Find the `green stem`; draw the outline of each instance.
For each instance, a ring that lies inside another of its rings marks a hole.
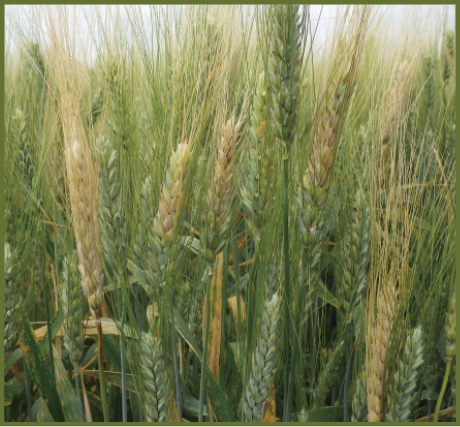
[[[344,392],[344,417],[343,422],[350,422],[349,414],[348,401],[348,391],[351,375],[351,359],[348,344],[348,340],[347,331],[345,331],[344,344],[345,349],[346,365],[346,370],[343,394]]]
[[[221,297],[221,336],[220,351],[220,355],[225,355],[225,341],[226,337],[224,331],[225,316],[226,310],[227,299],[228,277],[228,263],[229,251],[229,247],[226,243],[223,250],[223,267]],[[222,362],[219,366],[219,382],[223,378],[223,374],[222,370],[224,365]],[[235,267],[237,269],[238,264],[236,264]]]
[[[121,370],[122,390],[122,419],[125,424],[127,421],[127,402],[126,379],[126,372],[124,352],[124,294],[123,297],[122,304],[121,327],[119,339],[120,347]],[[123,289],[122,292],[123,294]]]
[[[287,147],[284,147],[283,164],[283,214],[284,244],[283,248],[284,266],[284,299],[285,325],[285,336],[284,340],[285,348],[286,362],[284,376],[284,397],[283,420],[285,422],[290,422],[290,392],[289,394],[291,380],[292,378],[290,374],[290,356],[289,352],[290,346],[290,330],[291,322],[289,310],[290,292],[289,255],[289,216],[288,195],[289,173],[289,159],[287,151]]]
[[[44,287],[43,289],[43,295],[45,308],[45,312],[47,329],[47,338],[49,350],[49,356],[52,373],[53,381],[56,382],[55,377],[54,362],[53,347],[52,338],[49,309],[48,305],[48,301],[46,297]]]
[[[180,383],[179,370],[176,345],[177,345],[176,333],[173,312],[174,307],[173,302],[172,284],[169,287],[169,299],[170,313],[171,333],[173,356],[174,367],[175,379],[175,390],[177,406],[178,416],[178,421],[182,423],[182,403],[180,387]]]
[[[205,328],[203,348],[203,352],[201,368],[200,388],[199,395],[199,405],[198,422],[203,422],[203,414],[204,394],[206,382],[205,379],[206,379],[207,355],[208,339],[209,331],[209,322],[211,301],[210,298],[210,280],[212,280],[212,275],[210,275],[210,279],[207,280],[206,299],[206,313]]]
[[[23,368],[25,385],[26,393],[27,410],[27,414],[26,421],[30,422],[31,420],[31,413],[32,409],[30,384],[28,376],[28,369],[25,361],[23,358]]]
[[[80,388],[79,377],[78,373],[80,369],[78,368],[75,373],[75,384],[76,394],[78,399],[78,403],[82,418],[82,421],[85,422],[85,413],[82,399],[80,391]]]
[[[103,340],[102,327],[100,317],[100,311],[96,311],[96,323],[98,338],[98,361],[99,379],[101,394],[101,398],[103,413],[104,423],[109,423],[109,414],[107,400],[105,385],[104,377],[103,358]]]
[[[447,361],[446,369],[442,386],[437,402],[436,406],[435,411],[433,422],[436,423],[438,422],[439,414],[442,402],[447,385],[450,373],[450,371],[452,363],[452,358],[449,358]]]

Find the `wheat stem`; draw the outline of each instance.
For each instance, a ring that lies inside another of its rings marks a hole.
[[[452,362],[452,357],[447,360],[446,368],[442,385],[441,390],[439,394],[436,406],[435,411],[433,422],[436,423],[438,422],[439,416],[440,411],[442,402],[445,392],[449,379]]]
[[[101,401],[102,405],[104,422],[107,423],[109,422],[109,415],[105,384],[104,376],[103,355],[103,337],[102,326],[100,316],[100,311],[96,311],[95,316],[98,340],[98,361],[99,379],[101,395]]]

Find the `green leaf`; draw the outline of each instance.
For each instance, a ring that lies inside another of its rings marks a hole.
[[[53,346],[54,355],[54,359],[56,382],[57,389],[62,403],[66,422],[83,422],[77,397],[73,388],[68,378],[67,373],[63,365],[55,348]]]
[[[97,343],[93,343],[85,353],[82,360],[81,365],[82,366],[87,366],[93,358],[94,360],[93,362],[94,364],[97,356]]]
[[[56,422],[61,422],[65,420],[60,399],[56,387],[48,360],[44,356],[40,346],[36,340],[33,331],[25,314],[22,308],[21,313],[22,330],[20,337],[20,343],[27,367],[32,379],[50,412]]]
[[[41,396],[35,403],[32,408],[31,411],[31,419],[36,421],[38,423],[54,423],[55,421],[52,416],[43,398]]]
[[[4,406],[8,406],[12,404],[13,399],[23,391],[24,387],[24,381],[20,382],[14,377],[13,378],[4,384]]]
[[[330,406],[328,407],[322,407],[311,409],[307,411],[308,415],[308,422],[343,422],[343,406]]]
[[[128,261],[128,268],[131,272],[137,281],[144,289],[144,290],[149,291],[149,287],[147,278],[143,270],[139,269],[134,262],[130,261]],[[130,281],[131,285],[133,282]]]
[[[20,347],[16,349],[11,353],[9,353],[4,365],[4,372],[6,373],[10,368],[12,366],[20,360],[23,355],[22,353],[22,349]]]
[[[54,339],[61,328],[63,323],[63,311],[59,310],[53,320],[52,320],[50,325],[51,335],[52,340],[55,340]],[[46,354],[48,351],[48,334],[46,333],[43,338],[41,342],[42,351]]]
[[[192,396],[188,393],[185,394],[184,405],[184,412],[185,414],[196,418],[198,417],[199,409],[199,400]],[[208,413],[207,406],[203,404],[203,415],[207,417]]]
[[[121,388],[122,385],[121,372],[104,371],[104,381],[112,384],[116,386]],[[137,393],[136,385],[134,376],[131,374],[126,374],[126,387],[128,391],[132,392]],[[85,370],[85,374],[91,375],[97,378],[99,374],[99,370]]]
[[[208,368],[207,368],[206,376],[208,384],[208,393],[213,409],[218,421],[227,422],[232,422],[236,420],[225,393],[216,381]],[[192,335],[186,323],[176,309],[174,311],[174,322],[179,333],[195,353],[200,362],[202,359],[202,352]]]
[[[319,282],[318,282],[315,288],[315,292],[319,298],[323,299],[325,302],[329,304],[338,309],[339,309],[340,305],[339,301],[338,300],[327,288],[323,283]]]

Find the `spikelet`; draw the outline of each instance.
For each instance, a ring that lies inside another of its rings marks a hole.
[[[294,138],[299,88],[300,53],[301,33],[301,20],[298,13],[300,5],[284,4],[270,6],[269,21],[271,26],[270,49],[271,54],[268,65],[268,75],[271,88],[273,127],[276,136],[281,142],[285,155]]]
[[[18,282],[18,264],[17,255],[13,253],[9,245],[6,242],[4,248],[5,252],[4,279],[5,277],[4,288],[4,351],[7,352],[13,348],[17,341],[20,330],[20,323],[18,323],[18,309],[22,300],[20,292],[21,288]]]
[[[255,351],[252,358],[252,365],[251,372],[246,389],[244,408],[244,422],[262,422],[271,387],[275,374],[275,363],[278,331],[277,333],[280,300],[276,292],[271,298],[265,300],[261,321],[260,332]]]
[[[69,355],[70,362],[76,371],[79,369],[83,354],[83,347],[84,339],[82,323],[84,319],[87,309],[83,303],[84,297],[79,281],[76,252],[73,257],[63,259],[62,282],[60,297],[61,306],[64,314],[64,346]]]
[[[424,361],[423,356],[423,340],[421,328],[417,326],[407,338],[403,355],[395,371],[392,376],[389,386],[385,418],[385,422],[409,422],[416,396],[417,387],[421,372],[421,368]]]
[[[377,302],[377,309],[376,320],[372,336],[372,341],[370,346],[370,357],[367,368],[367,382],[366,386],[367,392],[368,414],[368,422],[380,422],[382,418],[384,386],[384,372],[386,357],[390,342],[390,337],[395,311],[395,306],[397,298],[396,289],[394,286],[385,286],[380,290]]]
[[[128,240],[126,226],[126,219],[124,214],[120,192],[119,163],[119,159],[118,152],[110,141],[106,140],[102,146],[100,161],[99,186],[99,206],[100,226],[103,244],[106,270],[112,279],[119,279],[123,276],[125,269],[125,257],[128,244]]]
[[[144,411],[146,418],[148,422],[169,422],[169,387],[164,362],[161,343],[152,333],[143,333],[139,350],[142,377],[145,388],[143,403]]]
[[[102,286],[103,276],[103,269],[99,251],[99,232],[97,198],[97,182],[89,146],[81,122],[73,115],[64,127],[64,133],[66,145],[66,165],[73,219],[79,262],[79,269],[81,274],[83,291],[88,300],[90,308],[94,316],[99,312],[103,302],[103,290]]]
[[[355,391],[353,396],[352,405],[352,411],[351,420],[353,423],[362,422],[366,422],[367,418],[366,380],[366,370],[362,369],[360,374],[356,381]]]
[[[235,122],[234,117],[227,121],[223,127],[217,150],[217,154],[213,179],[207,198],[208,206],[209,210],[206,216],[206,223],[205,230],[202,230],[202,246],[207,250],[211,251],[214,255],[220,252],[225,243],[226,235],[230,220],[229,210],[231,203],[231,197],[232,183],[234,172],[234,159],[236,151],[237,136],[242,123],[241,121]],[[206,259],[213,260],[213,257],[205,256]]]
[[[267,128],[268,113],[267,96],[264,73],[261,73],[252,111],[249,138],[249,149],[247,161],[248,165],[247,175],[244,180],[244,185],[242,189],[242,203],[246,216],[245,218],[253,237],[257,242],[260,238],[260,230],[263,221],[262,217],[266,202],[265,197],[267,189],[266,172],[262,165],[263,144]]]

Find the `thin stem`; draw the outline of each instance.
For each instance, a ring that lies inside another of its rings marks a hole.
[[[289,395],[290,383],[292,378],[290,374],[290,356],[289,352],[290,346],[290,329],[291,323],[289,309],[290,294],[289,253],[289,220],[288,216],[289,212],[288,206],[289,162],[287,151],[287,147],[284,148],[283,165],[283,218],[284,240],[283,252],[284,262],[284,300],[285,322],[285,338],[284,338],[286,361],[284,383],[284,397],[283,420],[285,422],[290,422],[290,408]]]
[[[27,411],[27,416],[26,421],[28,420],[30,423],[30,418],[32,407],[30,392],[31,392],[30,388],[30,384],[28,376],[28,371],[26,363],[24,359],[23,360],[23,365],[24,377],[26,393]]]
[[[185,399],[186,392],[189,375],[191,358],[192,356],[192,351],[189,350],[188,354],[187,355],[187,360],[185,366],[185,372],[184,383],[183,388],[181,392],[181,411],[180,417],[182,417],[182,415]]]
[[[223,272],[222,278],[221,301],[221,332],[220,354],[223,355],[225,350],[225,341],[224,326],[226,309],[227,297],[228,275],[228,266],[229,248],[226,243],[223,250],[223,264],[222,268]],[[219,366],[219,383],[223,376],[222,373],[223,366],[222,362]]]
[[[177,405],[178,417],[179,422],[182,422],[182,403],[180,387],[180,376],[178,363],[177,350],[176,346],[177,342],[173,312],[173,298],[172,287],[170,284],[169,289],[169,294],[170,316],[171,329],[172,345],[173,356],[175,379],[175,388]]]
[[[53,352],[52,334],[51,333],[50,317],[48,303],[48,301],[46,297],[44,287],[43,289],[43,294],[45,310],[46,321],[47,329],[47,336],[49,351],[49,356],[52,374],[53,380],[55,382],[54,357]]]
[[[77,396],[78,402],[82,418],[82,421],[85,422],[85,413],[82,398],[80,390],[79,376],[78,374],[79,368],[75,373],[75,379],[74,377],[75,383],[76,394]]]
[[[203,422],[203,410],[204,398],[206,370],[208,340],[210,309],[211,302],[210,299],[210,280],[207,280],[206,299],[206,312],[205,331],[204,336],[203,351],[201,369],[200,387],[199,398],[199,405],[198,422]]]
[[[433,400],[429,399],[428,398],[427,405],[427,418],[428,422],[431,422],[433,410]]]
[[[452,364],[452,358],[449,358],[447,361],[446,369],[443,381],[441,390],[437,401],[433,422],[436,423],[438,422],[439,414],[442,402],[447,385],[450,373],[451,366]]]
[[[121,368],[122,392],[122,419],[124,423],[127,422],[127,401],[126,378],[126,372],[124,350],[124,295],[122,289],[122,305],[121,324],[121,328],[119,337],[120,349]]]
[[[104,423],[109,423],[109,414],[107,400],[105,385],[104,377],[103,360],[103,340],[102,327],[100,317],[100,312],[99,309],[96,313],[96,325],[98,337],[98,361],[99,379],[101,394],[101,398],[103,413]]]
[[[351,365],[350,361],[351,359],[349,351],[348,344],[347,333],[345,333],[344,342],[346,362],[346,371],[344,385],[344,417],[343,421],[345,422],[349,422],[350,421],[349,417],[348,398],[348,390],[350,381],[351,373]]]

